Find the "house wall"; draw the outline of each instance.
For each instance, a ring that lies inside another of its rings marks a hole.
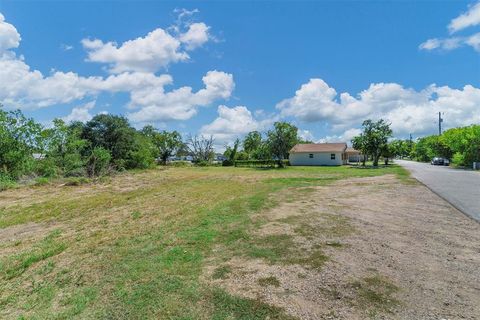
[[[341,152],[336,152],[335,155],[335,160],[331,160],[331,154],[335,152],[316,152],[318,153],[311,152],[313,153],[290,153],[289,158],[290,165],[295,166],[304,166],[327,165],[332,165],[330,166],[342,165],[343,161]],[[313,154],[313,158],[309,158],[309,154]]]

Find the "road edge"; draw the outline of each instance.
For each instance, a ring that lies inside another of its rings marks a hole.
[[[480,224],[480,220],[478,220],[468,214],[463,210],[456,205],[452,203],[447,199],[443,196],[418,179],[413,176],[411,171],[407,168],[402,166],[403,168],[409,172],[411,178],[415,179],[417,181],[422,185],[449,204],[451,206],[460,212],[465,216],[476,223]],[[397,163],[397,164],[401,166],[401,164]]]

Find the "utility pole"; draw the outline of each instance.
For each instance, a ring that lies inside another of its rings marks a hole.
[[[439,135],[439,137],[442,133],[442,126],[443,118],[441,116],[441,112],[438,112],[438,117],[439,117],[438,121]]]

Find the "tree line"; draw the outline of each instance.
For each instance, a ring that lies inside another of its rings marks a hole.
[[[171,156],[189,156],[199,165],[211,163],[214,156],[214,137],[189,136],[184,139],[178,131],[161,131],[149,125],[138,130],[131,126],[128,120],[122,116],[101,113],[85,123],[79,122],[66,123],[60,119],[55,119],[51,127],[46,128],[25,115],[20,111],[6,111],[0,108],[0,185],[23,178],[44,177],[97,177],[117,171],[149,168],[158,163],[166,164]],[[408,140],[391,140],[393,133],[388,123],[383,120],[375,121],[367,120],[362,123],[362,133],[352,139],[353,147],[372,159],[374,166],[378,166],[379,160],[383,157],[388,165],[388,159],[395,157],[407,157],[421,161],[427,161],[436,156],[441,156],[451,159],[453,163],[462,166],[469,166],[474,161],[480,161],[480,125],[475,125],[447,130],[440,136],[434,135],[421,138],[416,141]],[[248,132],[242,141],[238,139],[230,146],[225,146],[223,166],[234,165],[235,161],[242,160],[256,161],[261,160],[276,161],[278,166],[284,166],[290,150],[296,143],[312,143],[299,138],[297,127],[287,122],[276,122],[271,129],[264,133],[257,131]]]
[[[27,117],[20,111],[6,111],[0,108],[0,185],[21,179],[63,177],[96,177],[123,170],[149,168],[158,163],[166,164],[171,156],[189,156],[199,165],[211,163],[214,156],[214,137],[189,136],[184,139],[178,131],[161,131],[148,124],[140,130],[133,128],[125,117],[111,114],[98,114],[85,123],[79,122],[66,123],[60,119],[55,119],[52,126],[47,128]],[[277,159],[282,166],[284,164],[280,160],[288,158],[288,152],[296,143],[303,142],[298,136],[298,128],[286,122],[276,122],[273,129],[264,135],[256,131],[247,134],[242,143],[238,140],[230,147],[226,147],[224,165],[233,165],[234,161],[240,159]]]
[[[246,134],[243,140],[236,139],[232,146],[227,146],[224,155],[228,159],[224,161],[224,165],[234,165],[235,161],[240,160],[271,160],[276,161],[277,165],[281,167],[285,165],[284,159],[288,159],[289,152],[297,143],[313,143],[299,137],[297,127],[287,122],[275,122],[272,129],[264,133],[257,131],[252,131]]]
[[[459,166],[471,166],[473,162],[480,162],[480,125],[471,125],[469,126],[454,128],[447,130],[440,135],[432,135],[419,138],[413,147],[411,157],[419,161],[429,161],[434,157],[438,156],[448,158],[455,164]]]
[[[400,139],[390,140],[393,133],[388,123],[381,119],[376,122],[369,120],[364,121],[362,125],[362,133],[352,139],[352,144],[355,149],[359,150],[365,155],[364,160],[369,157],[372,159],[374,166],[378,166],[378,161],[382,156],[385,160],[385,164],[388,164],[388,159],[395,158],[408,158],[419,161],[428,162],[435,157],[443,157],[451,160],[452,163],[457,166],[471,166],[473,162],[480,162],[480,125],[473,125],[462,127],[454,128],[447,130],[440,135],[431,135],[419,138],[415,142],[411,139]]]

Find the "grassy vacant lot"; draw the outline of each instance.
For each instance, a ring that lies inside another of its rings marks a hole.
[[[212,277],[220,280],[231,271],[219,262],[245,256],[263,259],[272,264],[302,265],[308,268],[320,268],[328,258],[319,247],[303,253],[298,252],[288,236],[262,236],[257,232],[265,222],[261,213],[309,192],[309,186],[326,185],[345,178],[395,174],[403,180],[407,179],[407,173],[397,166],[377,169],[302,167],[273,170],[259,170],[243,168],[166,168],[122,174],[105,181],[77,186],[68,186],[55,183],[34,187],[24,187],[0,193],[0,318],[23,319],[109,318],[114,319],[262,319],[290,319],[283,310],[266,304],[257,299],[242,298],[229,294],[212,282],[202,280],[206,264],[214,261],[217,266]],[[323,232],[348,232],[348,225],[335,220],[335,228]],[[263,286],[278,286],[277,278],[267,277],[258,281]],[[298,231],[314,236],[308,225]],[[365,288],[365,296],[373,294]],[[337,242],[327,244],[335,248]]]

